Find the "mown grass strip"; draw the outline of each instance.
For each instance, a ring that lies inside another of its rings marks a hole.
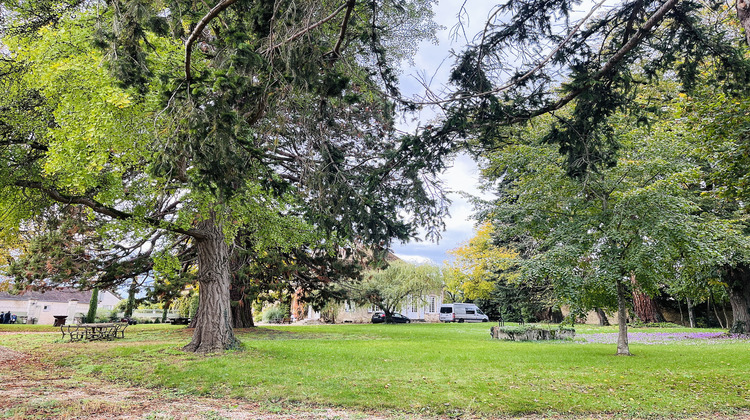
[[[359,325],[287,326],[241,330],[237,334],[244,344],[244,351],[205,356],[182,353],[179,349],[189,338],[189,330],[174,326],[134,326],[125,339],[111,342],[66,343],[46,335],[0,335],[0,345],[37,353],[61,365],[103,378],[166,389],[185,394],[245,398],[255,401],[329,405],[368,410],[393,410],[406,413],[499,415],[557,412],[583,414],[618,413],[625,416],[678,416],[710,412],[729,413],[750,408],[750,389],[746,384],[750,373],[750,342],[736,342],[688,346],[677,343],[647,345],[631,344],[634,357],[616,357],[614,345],[571,342],[508,342],[489,339],[489,324],[415,324],[407,325]],[[615,332],[613,328],[577,327],[578,334]],[[658,332],[680,332],[697,330],[660,328]]]

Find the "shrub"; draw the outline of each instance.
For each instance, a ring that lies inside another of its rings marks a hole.
[[[271,323],[281,323],[285,315],[284,311],[280,307],[274,306],[266,309],[263,313],[262,318],[264,322]]]
[[[511,340],[515,341],[536,340],[572,339],[575,335],[575,331],[573,328],[560,326],[557,328],[545,328],[533,325],[523,325],[519,326],[507,326],[503,327],[497,326],[491,328],[491,336],[494,338]]]
[[[97,309],[95,316],[93,320],[95,322],[111,322],[114,316],[117,314],[113,311],[105,309]]]

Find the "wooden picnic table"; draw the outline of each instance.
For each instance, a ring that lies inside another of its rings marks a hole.
[[[128,324],[120,322],[116,322],[114,323],[89,323],[73,325],[65,325],[61,327],[62,338],[68,335],[71,341],[88,340],[100,340],[105,339],[110,340],[118,337],[118,332],[123,339],[124,337],[124,332]]]
[[[167,321],[173,325],[189,325],[191,319],[186,317],[176,317],[174,318],[168,318]]]

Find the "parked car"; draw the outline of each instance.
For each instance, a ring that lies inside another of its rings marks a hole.
[[[387,320],[385,314],[382,312],[376,312],[372,314],[371,323],[385,323],[383,322],[392,323],[410,323],[411,321],[409,318],[401,314],[397,313],[392,314],[390,320]]]
[[[441,305],[439,317],[440,321],[445,322],[489,322],[488,316],[483,313],[475,304],[456,303],[454,304],[445,304]]]

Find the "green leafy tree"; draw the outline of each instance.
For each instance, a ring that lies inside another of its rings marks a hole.
[[[541,115],[555,114],[557,119],[546,134],[547,141],[558,146],[560,153],[566,156],[567,173],[574,177],[583,177],[587,173],[616,164],[618,145],[608,118],[619,111],[636,110],[633,100],[644,80],[660,80],[668,72],[680,80],[687,91],[694,88],[703,65],[710,62],[717,68],[715,82],[725,91],[734,94],[747,90],[750,65],[738,40],[742,38],[740,26],[726,27],[726,5],[717,1],[704,2],[671,0],[627,1],[603,10],[603,2],[595,2],[587,13],[574,13],[578,2],[569,0],[559,1],[532,0],[523,2],[508,1],[496,6],[476,40],[459,53],[451,74],[451,81],[456,88],[440,103],[448,113],[441,127],[425,129],[420,138],[426,144],[459,147],[467,143],[457,140],[471,138],[480,140],[469,144],[478,152],[492,146],[497,139],[506,135],[504,127],[527,122]]]
[[[483,222],[478,228],[475,236],[461,246],[449,252],[455,256],[456,260],[448,265],[445,271],[446,289],[454,302],[472,301],[478,304],[488,316],[499,320],[515,322],[528,322],[536,320],[550,320],[559,322],[563,319],[560,310],[556,309],[550,291],[549,283],[539,279],[520,281],[520,260],[524,258],[520,252],[510,246],[522,247],[520,241],[506,241],[504,247],[496,243],[497,237],[494,227],[488,222]]]
[[[388,268],[370,270],[364,273],[362,281],[348,285],[347,297],[357,302],[372,304],[384,312],[387,323],[391,319],[393,314],[401,308],[407,298],[420,299],[429,294],[442,290],[443,280],[440,268],[430,265],[414,265],[399,260],[389,263]]]
[[[89,306],[86,318],[86,322],[91,323],[96,322],[96,317],[99,297],[98,299],[99,289],[97,288],[93,288],[91,296]]]
[[[530,279],[542,278],[551,280],[557,296],[575,309],[592,310],[599,307],[617,309],[620,330],[617,354],[630,355],[627,339],[627,313],[635,289],[653,296],[661,285],[671,280],[682,255],[690,255],[700,261],[719,261],[721,256],[717,245],[721,237],[737,234],[732,227],[720,221],[698,217],[697,193],[693,187],[700,184],[700,166],[686,154],[693,144],[679,134],[679,123],[667,117],[658,125],[637,127],[628,117],[619,117],[614,126],[621,128],[617,135],[621,156],[615,166],[588,173],[581,180],[567,176],[563,158],[533,131],[526,143],[502,147],[500,152],[492,155],[485,173],[499,183],[499,200],[491,206],[492,213],[504,230],[498,234],[507,237],[529,235],[539,243],[533,257],[523,261],[523,276]]]
[[[444,168],[443,160],[423,160],[422,150],[398,139],[393,128],[393,105],[382,92],[396,93],[392,57],[404,56],[413,43],[391,41],[404,37],[417,40],[431,33],[429,1],[348,1],[344,3],[220,1],[213,6],[189,1],[160,2],[122,0],[105,4],[48,2],[13,4],[2,29],[8,59],[0,62],[3,87],[8,89],[2,100],[3,205],[9,226],[15,226],[57,203],[85,207],[88,215],[102,221],[115,243],[129,238],[134,245],[147,235],[157,243],[156,249],[177,252],[171,245],[187,240],[196,255],[200,302],[193,339],[184,349],[203,353],[237,346],[232,329],[230,249],[242,227],[276,216],[287,221],[251,231],[257,244],[277,236],[277,228],[303,220],[323,232],[329,244],[355,237],[368,244],[387,245],[392,238],[408,239],[420,224],[436,231],[445,213],[442,193],[436,191],[434,174]],[[374,62],[374,73],[363,65]],[[398,214],[413,215],[405,221]]]
[[[747,224],[747,209],[745,203],[749,194],[747,171],[750,166],[748,158],[748,121],[747,114],[750,110],[750,96],[732,95],[721,91],[714,86],[713,80],[717,77],[715,69],[707,66],[701,74],[701,86],[690,95],[680,95],[678,103],[681,117],[690,121],[693,130],[685,134],[695,137],[696,144],[695,155],[703,164],[704,189],[702,188],[700,205],[705,214],[735,224],[742,233],[741,237],[728,237],[722,242],[721,251],[725,259],[712,267],[698,260],[684,268],[705,282],[698,288],[686,287],[684,295],[696,302],[706,301],[711,295],[721,295],[723,291],[715,289],[718,284],[725,290],[731,305],[734,320],[730,330],[739,333],[750,333],[750,278],[747,274],[750,270],[750,250],[748,243],[750,231]]]
[[[745,3],[737,4],[737,20],[727,27],[725,5],[718,2],[669,1],[627,1],[605,11],[598,11],[602,4],[597,2],[583,18],[571,19],[574,1],[551,2],[541,1],[505,2],[492,13],[478,41],[464,50],[459,57],[452,73],[452,80],[458,89],[444,103],[449,112],[442,127],[422,134],[423,141],[433,144],[457,144],[454,138],[474,136],[470,145],[478,154],[489,153],[499,143],[512,143],[516,140],[506,127],[532,121],[541,116],[553,116],[543,142],[556,145],[563,156],[567,175],[586,186],[616,165],[624,163],[618,113],[631,114],[631,124],[642,118],[644,108],[650,108],[659,102],[645,103],[637,99],[644,84],[665,78],[678,80],[685,93],[695,92],[703,84],[717,85],[717,90],[732,101],[745,96],[750,73],[739,23],[746,26],[748,17]],[[725,254],[724,277],[742,279],[742,255]],[[598,278],[602,271],[597,263],[590,270],[578,269],[582,277]],[[584,191],[584,196],[595,194],[604,203],[612,204],[609,194]],[[726,185],[742,185],[742,175],[735,171]],[[560,261],[577,262],[578,252],[566,255],[561,250]],[[736,165],[725,165],[724,169],[739,169],[744,163],[739,159]],[[742,285],[731,294],[739,297],[745,292]],[[739,113],[731,112],[738,120],[743,120]],[[707,258],[717,264],[720,258]],[[656,290],[643,290],[647,296]],[[726,162],[733,162],[728,152]],[[702,77],[709,66],[708,77]],[[699,116],[711,120],[713,116]]]

